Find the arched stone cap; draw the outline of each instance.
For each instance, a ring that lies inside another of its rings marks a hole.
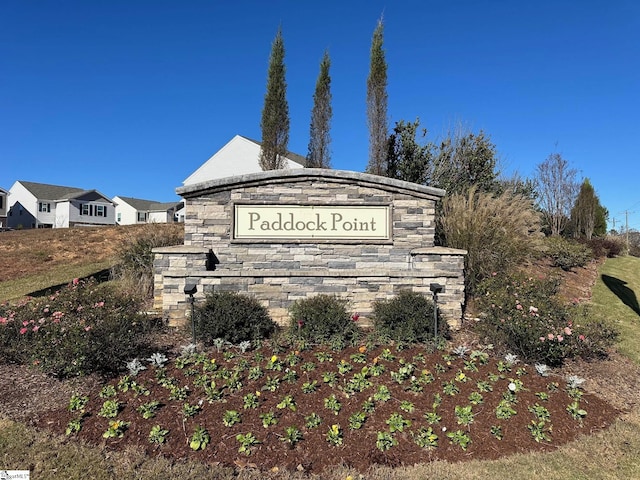
[[[183,186],[176,189],[176,193],[184,198],[192,198],[239,188],[252,187],[252,186],[321,181],[363,186],[396,193],[403,193],[418,197],[434,200],[438,200],[446,194],[445,190],[381,176],[351,171],[313,168],[302,168],[300,169],[290,169],[272,170],[212,180],[196,184]]]

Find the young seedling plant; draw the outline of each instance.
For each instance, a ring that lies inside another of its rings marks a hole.
[[[240,443],[240,447],[238,448],[238,452],[247,455],[247,456],[251,454],[251,449],[260,443],[254,435],[250,432],[244,434],[240,434],[236,435],[236,440]]]

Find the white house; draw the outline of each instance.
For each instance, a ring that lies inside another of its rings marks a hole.
[[[96,190],[86,190],[81,188],[52,185],[22,181],[16,181],[9,191],[9,209],[7,215],[7,226],[13,228],[66,228],[72,226],[99,226],[115,224],[115,207],[111,200]]]
[[[185,186],[205,182],[214,179],[254,173],[263,171],[259,163],[261,148],[261,143],[242,136],[236,135],[183,182]],[[304,168],[306,161],[304,156],[289,152],[286,158],[285,169],[293,169]]]
[[[117,196],[112,199],[115,205],[116,224],[120,225],[125,225],[145,223],[170,223],[180,221],[184,221],[184,212],[181,220],[179,213],[183,208],[183,202],[175,202],[163,203],[155,201],[127,197]]]
[[[0,229],[6,228],[8,201],[8,192],[2,188],[0,188]]]

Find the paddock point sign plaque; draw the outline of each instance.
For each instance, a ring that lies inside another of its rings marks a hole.
[[[317,205],[299,205],[263,204],[258,205],[236,204],[234,208],[234,238],[239,240],[286,239],[290,240],[313,239],[342,240],[368,240],[387,241],[391,240],[391,209],[389,205],[343,206]]]

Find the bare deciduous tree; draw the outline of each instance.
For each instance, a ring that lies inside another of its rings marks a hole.
[[[576,179],[577,171],[569,166],[568,162],[558,153],[553,153],[546,160],[537,166],[536,185],[538,196],[538,203],[546,225],[552,235],[559,236],[565,229],[570,219],[571,210],[577,194],[578,186]]]

